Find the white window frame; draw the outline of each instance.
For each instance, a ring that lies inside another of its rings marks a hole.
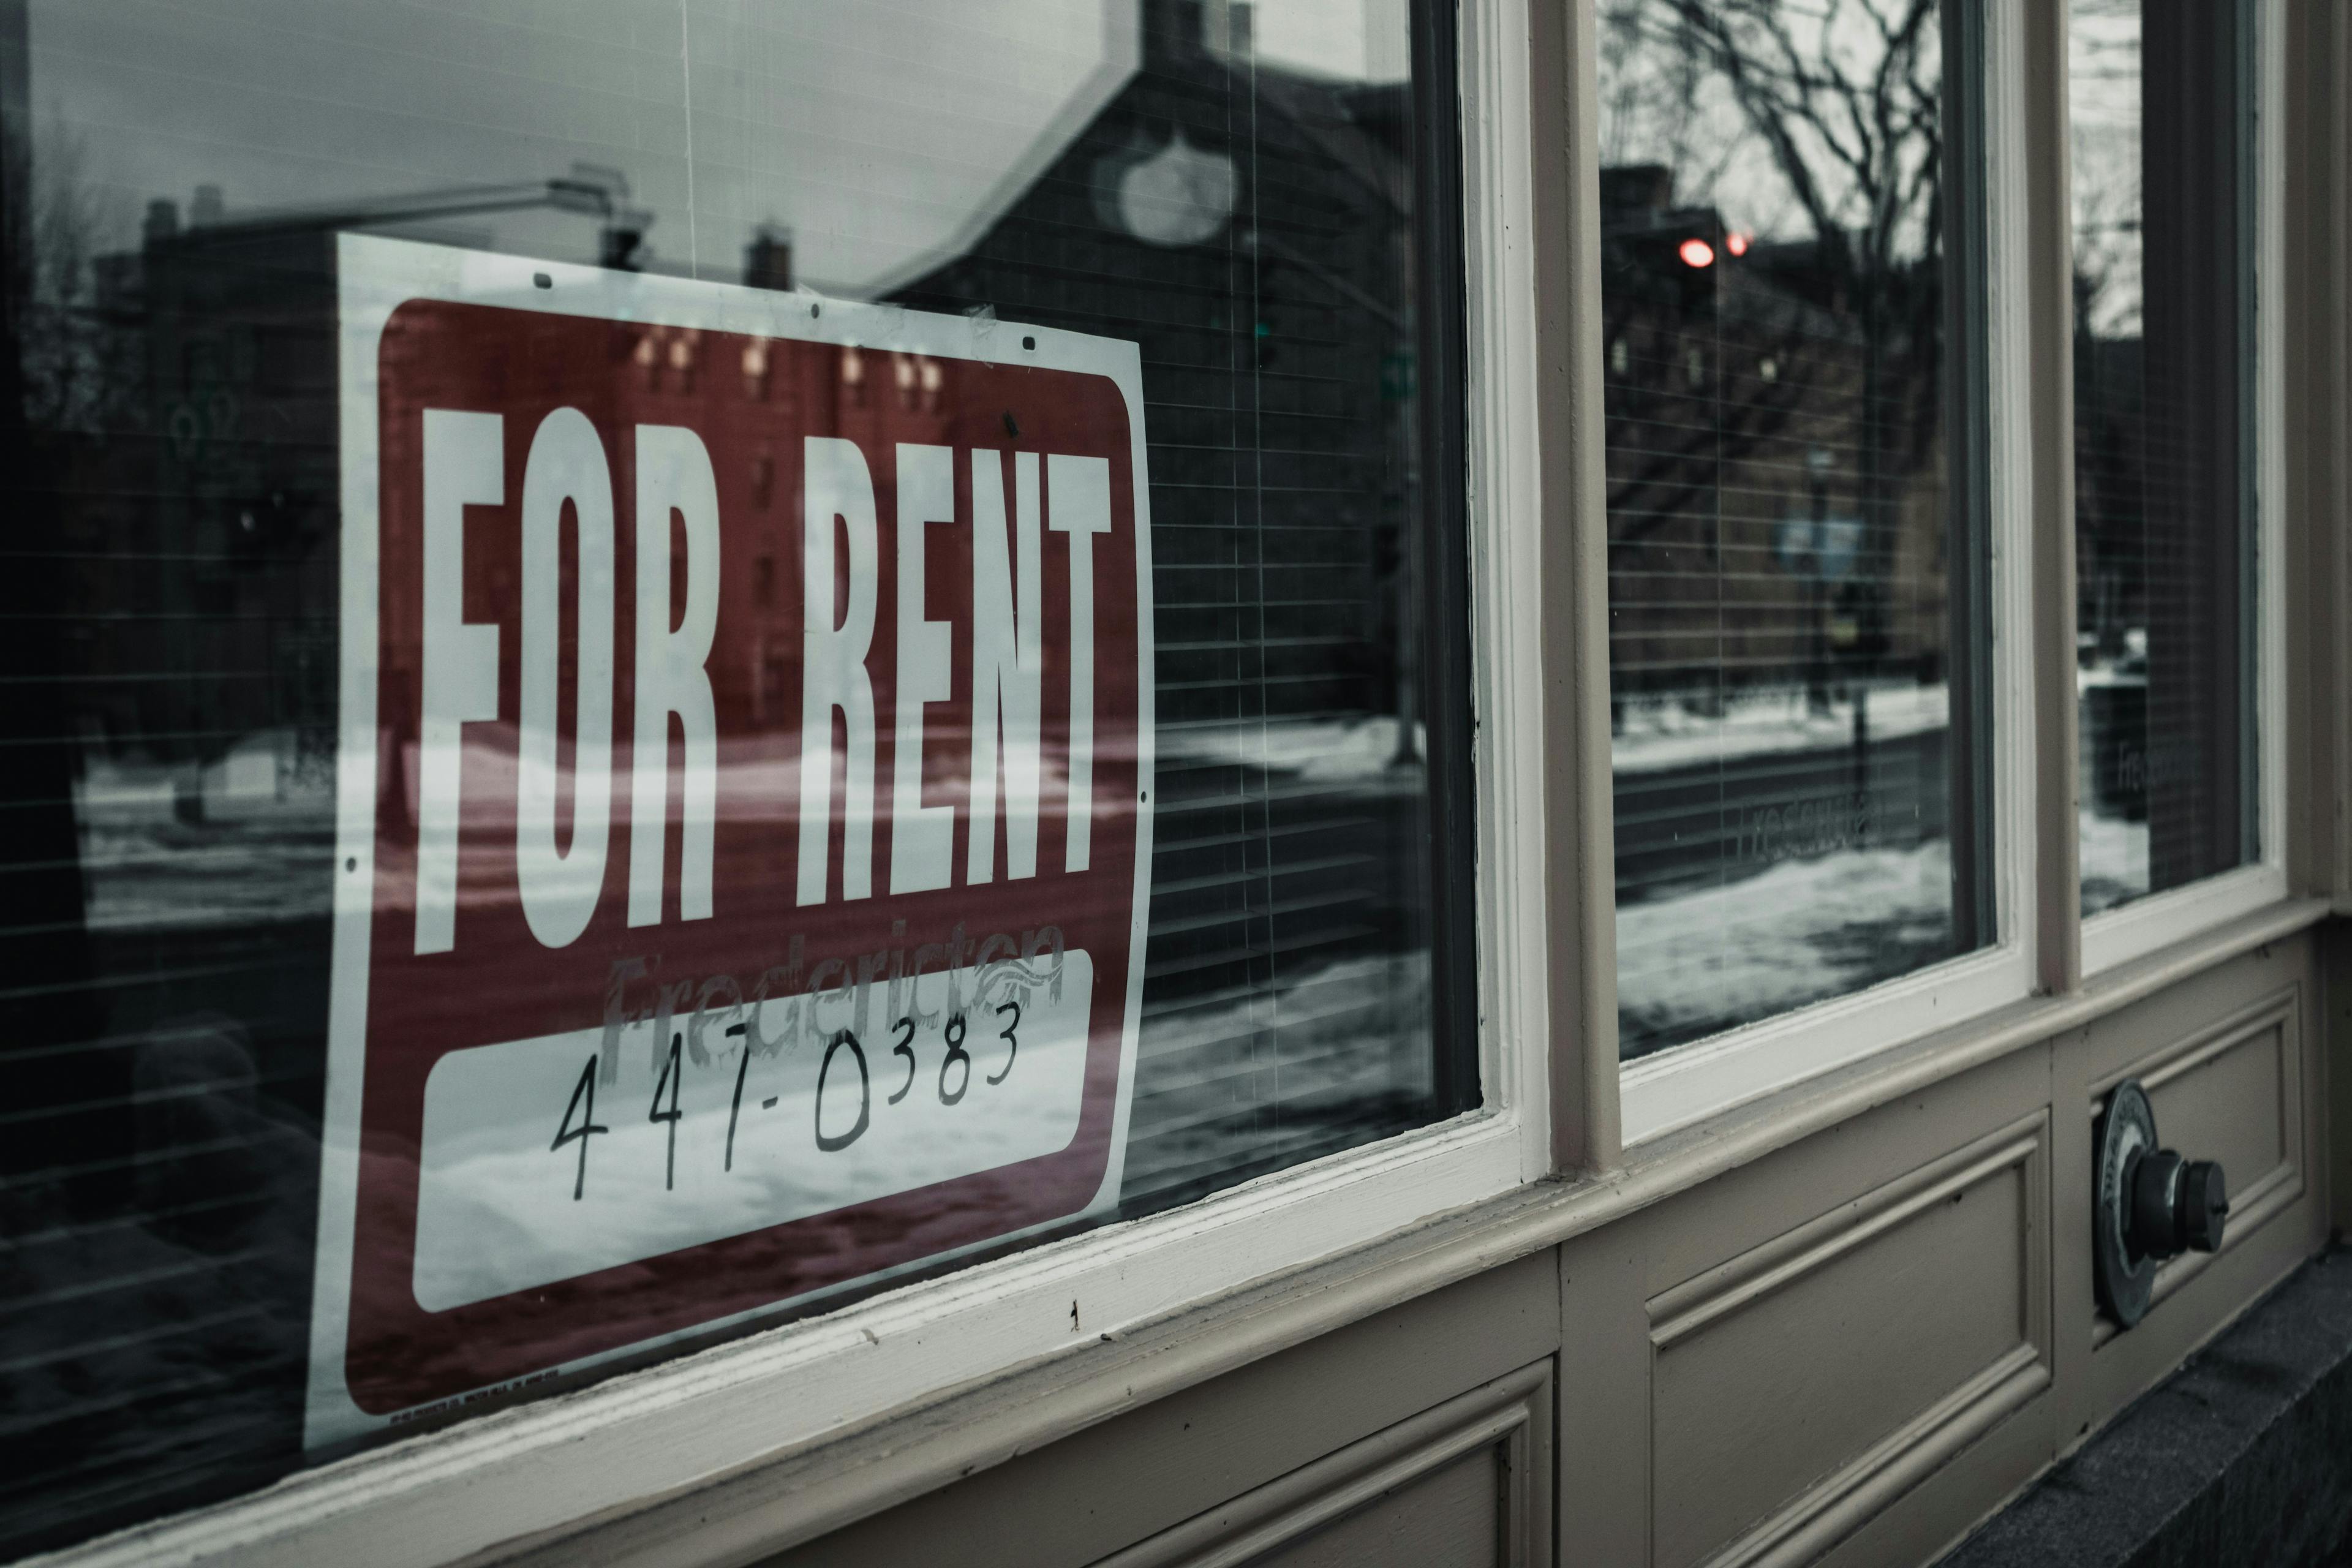
[[[1628,1146],[1672,1134],[1801,1082],[2018,1002],[2037,988],[2039,908],[2036,893],[2035,764],[2028,737],[2035,733],[2032,447],[2027,229],[2024,91],[2029,0],[1992,0],[1985,11],[1982,122],[1986,139],[1988,372],[1991,384],[1988,489],[1991,561],[1994,847],[1992,856],[1996,941],[1986,948],[1878,984],[1624,1064],[1620,1075],[1622,1133]]]
[[[2284,28],[2279,5],[2260,6],[2256,47],[2255,370],[2256,631],[2255,710],[2260,858],[2248,865],[2083,919],[2077,865],[2054,877],[2038,864],[2043,854],[2074,858],[2073,843],[2041,845],[2035,837],[2037,774],[2030,743],[2035,726],[2031,399],[2025,196],[2026,0],[1995,0],[1986,7],[1990,368],[1995,389],[1990,446],[1993,568],[1995,737],[1994,750],[1996,944],[1983,952],[1625,1065],[1620,1076],[1623,1139],[1628,1145],[1669,1135],[1845,1065],[1970,1021],[2024,998],[2054,977],[2039,973],[2040,925],[2050,921],[2077,924],[2081,977],[2093,977],[2200,937],[2288,897],[2285,589],[2284,250]],[[2036,891],[2063,887],[2061,903]]]
[[[2282,5],[2257,6],[2255,107],[2256,164],[2254,315],[2255,649],[2258,858],[2240,868],[2141,898],[2082,921],[2082,965],[2086,976],[2115,968],[2202,933],[2288,896],[2286,830],[2285,456],[2284,219],[2286,148],[2284,143],[2285,26]]]
[[[1550,1172],[1549,1088],[1553,1043],[1544,834],[1546,725],[1567,721],[1544,703],[1531,68],[1528,0],[1463,0],[1458,22],[1465,264],[1466,436],[1475,791],[1480,1111],[1266,1176],[1170,1212],[1037,1247],[542,1402],[502,1411],[290,1476],[266,1491],[69,1548],[53,1561],[81,1565],[227,1560],[304,1563],[376,1559],[391,1539],[404,1561],[446,1562],[646,1503],[1150,1322],[1539,1180]]]

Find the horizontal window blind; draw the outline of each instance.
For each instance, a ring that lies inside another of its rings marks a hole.
[[[1776,0],[1709,6],[1623,1],[1602,7],[1602,279],[1621,1052],[1636,1058],[1916,970],[1989,939],[1973,886],[1986,848],[1976,805],[1988,756],[1960,739],[1983,692],[1978,667],[1990,630],[1969,586],[1983,550],[1953,467],[1969,416],[1953,407],[1959,373],[1948,316],[1971,286],[1946,231],[1969,191],[1944,138],[1946,37],[1958,24],[1925,0],[1862,6],[1848,28]]]
[[[1235,58],[1174,48],[986,240],[901,297],[929,310],[971,310],[1137,338],[1142,350],[1151,462],[1158,669],[1159,778],[1145,1025],[1125,1202],[1140,1213],[1425,1121],[1459,1068],[1441,1072],[1427,1044],[1435,1016],[1428,882],[1432,774],[1459,741],[1428,730],[1422,642],[1433,633],[1421,555],[1431,544],[1413,375],[1422,307],[1412,268],[1416,106],[1411,81],[1341,86]],[[1189,144],[1230,149],[1248,161],[1232,224],[1216,244],[1149,250],[1099,230],[1092,185],[1100,157],[1160,134],[1167,126]]]
[[[805,122],[806,62],[883,23],[854,7],[828,21],[781,5],[596,4],[577,16],[407,16],[272,0],[238,14],[178,12],[136,30],[104,10],[34,1],[0,13],[12,339],[0,343],[10,526],[0,546],[0,680],[10,691],[0,816],[0,1009],[25,1092],[8,1108],[0,1186],[0,1427],[21,1459],[0,1482],[0,1554],[47,1546],[257,1485],[299,1463],[313,1292],[335,838],[341,486],[332,244],[354,230],[972,314],[1136,342],[1142,360],[1156,622],[1157,772],[1141,1033],[1120,1214],[1141,1215],[1476,1106],[1469,928],[1438,913],[1467,870],[1467,726],[1463,588],[1451,9],[1418,4],[1399,36],[1324,39],[1331,58],[1259,51],[1245,5],[1150,3],[1132,14],[1137,52],[1106,68],[1012,170],[1006,193],[939,246],[899,243],[930,205],[959,201],[988,130],[971,104],[901,102],[860,126]],[[761,183],[828,138],[853,137],[872,191],[796,231]],[[1066,39],[1070,8],[1038,0],[1031,31]],[[921,396],[921,384],[877,378],[876,395]],[[898,25],[937,22],[908,0]]]
[[[2131,0],[2073,0],[2069,18],[2076,327],[2074,384],[2083,906],[2088,914],[2247,863],[2259,854],[2252,690],[2253,500],[2250,405],[2252,286],[2246,78],[2254,21],[2252,6],[2147,5]]]

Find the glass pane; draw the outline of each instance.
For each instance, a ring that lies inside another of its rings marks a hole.
[[[2074,243],[2074,405],[2083,910],[2087,914],[2242,865],[2257,857],[2252,589],[2254,515],[2248,420],[2251,353],[2250,125],[2245,88],[2253,8],[2197,0],[2070,0],[2069,64]]]
[[[544,1393],[970,1259],[1159,1208],[1476,1106],[1467,924],[1440,914],[1465,862],[1467,703],[1452,679],[1466,640],[1459,468],[1452,39],[1399,1],[982,0],[810,7],[777,0],[509,0],[436,8],[317,0],[141,8],[0,0],[7,458],[0,1010],[19,1089],[3,1115],[0,1556],[215,1498],[377,1436]]]
[[[1612,0],[1600,14],[1601,111],[1612,671],[1622,1055],[1633,1058],[1909,973],[1990,941],[1985,815],[1983,537],[1968,500],[1965,336],[1950,330],[1968,268],[1951,266],[1969,194],[1946,61],[1970,58],[1961,25],[1930,0],[1885,0],[1829,8],[1777,0],[1701,5],[1672,0]]]

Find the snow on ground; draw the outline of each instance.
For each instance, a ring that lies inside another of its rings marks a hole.
[[[1822,712],[1811,710],[1802,687],[1777,688],[1730,702],[1721,717],[1709,715],[1680,701],[1626,702],[1612,744],[1612,765],[1617,773],[1646,773],[1742,758],[1851,745],[1854,725],[1854,692],[1860,692],[1868,735],[1874,741],[1885,741],[1947,728],[1950,720],[1948,686],[1906,684],[1853,689],[1832,700]]]
[[[1948,955],[1952,899],[1948,844],[1938,840],[1913,848],[1860,848],[1789,861],[1738,882],[1698,888],[1619,909],[1619,995],[1624,1043],[1631,1054],[1755,1021],[1875,984]]]
[[[1244,721],[1210,726],[1165,726],[1159,733],[1156,751],[1161,767],[1205,763],[1267,769],[1309,782],[1378,779],[1398,761],[1400,721],[1393,715],[1375,715],[1349,720]],[[1416,723],[1408,760],[1426,756],[1426,728]]]
[[[1937,841],[1910,849],[1853,849],[1782,864],[1740,882],[1692,889],[1619,909],[1620,1003],[1625,1043],[1638,1052],[1645,1040],[1681,1042],[1855,991],[1949,956],[1951,886],[1948,843]],[[2107,909],[2148,890],[2147,826],[2085,810],[2079,818],[2086,913]]]
[[[1258,1167],[1272,1157],[1306,1157],[1389,1131],[1400,1102],[1428,1095],[1432,1084],[1431,973],[1426,953],[1363,955],[1302,966],[1253,994],[1166,999],[1149,1005],[1142,1024],[1125,1193],[1130,1204],[1216,1171]]]
[[[331,908],[335,828],[332,760],[303,752],[292,731],[252,732],[213,763],[149,763],[89,752],[75,792],[89,925],[101,930],[184,930],[324,917]],[[730,822],[790,823],[799,811],[796,741],[779,732],[722,743],[719,765],[722,818]],[[469,842],[478,834],[510,838],[516,770],[513,726],[468,725],[460,817]],[[509,864],[495,858],[461,856],[458,903],[468,910],[513,903],[519,897]],[[1328,736],[1319,739],[1328,764],[1347,773],[1351,756],[1380,742],[1377,735],[1338,745]],[[1049,758],[1043,775],[1044,811],[1050,816],[1062,811],[1067,779]],[[412,823],[418,780],[417,747],[410,743],[401,754]],[[926,786],[934,804],[961,793],[956,781],[934,781]],[[1315,755],[1317,741],[1286,740],[1283,754]],[[385,852],[396,870],[404,852],[397,844]],[[387,880],[385,897],[398,896],[398,878]]]
[[[2081,872],[2084,888],[2084,912],[2091,915],[2149,891],[2149,829],[2146,820],[2135,822],[2099,814],[2085,806],[2077,813]]]
[[[75,794],[89,928],[101,931],[151,931],[248,925],[325,915],[330,909],[334,829],[331,763],[302,755],[290,731],[264,731],[248,737],[222,759],[205,767],[118,761],[95,752],[87,757]]]

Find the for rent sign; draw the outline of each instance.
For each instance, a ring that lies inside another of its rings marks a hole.
[[[1150,581],[1139,363],[1132,343],[994,322],[346,237],[340,247],[343,507],[337,925],[310,1430],[315,1443],[1080,1218],[1116,1201],[1132,1072],[1148,877],[1151,762]]]

